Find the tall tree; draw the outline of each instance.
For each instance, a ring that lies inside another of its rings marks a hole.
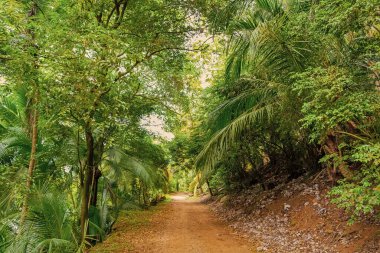
[[[38,136],[38,114],[39,116],[38,108],[39,96],[38,73],[38,67],[39,63],[38,54],[38,46],[36,42],[36,35],[33,26],[34,26],[33,21],[37,16],[38,8],[40,8],[35,1],[29,1],[30,9],[28,13],[28,17],[29,21],[28,24],[29,28],[27,28],[26,33],[28,37],[29,49],[27,49],[32,55],[32,62],[30,65],[32,73],[29,77],[30,79],[30,90],[29,107],[27,111],[29,120],[30,133],[31,143],[31,149],[28,170],[26,182],[26,191],[23,204],[21,216],[21,223],[23,223],[27,214],[29,197],[33,180],[33,174],[36,164],[36,159]]]
[[[185,47],[185,37],[195,28],[187,23],[187,16],[191,14],[187,6],[177,3],[166,3],[155,1],[138,4],[132,1],[100,1],[92,4],[88,3],[69,5],[62,4],[62,12],[52,13],[49,18],[56,21],[46,28],[51,34],[50,48],[46,51],[48,64],[47,69],[51,81],[48,93],[52,104],[57,104],[51,111],[60,114],[62,118],[76,125],[83,134],[86,144],[86,158],[81,167],[80,177],[81,187],[81,219],[82,241],[85,236],[89,210],[91,205],[96,205],[98,180],[101,174],[99,168],[104,150],[109,146],[111,136],[119,129],[120,125],[128,125],[132,119],[139,119],[139,112],[132,111],[137,105],[146,107],[142,114],[150,111],[156,105],[165,108],[170,108],[180,95],[170,96],[181,89],[182,83],[180,78],[184,52],[191,49]],[[175,8],[169,8],[172,4]]]

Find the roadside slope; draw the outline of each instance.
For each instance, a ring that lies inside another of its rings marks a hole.
[[[374,219],[367,218],[357,222],[353,225],[348,225],[349,215],[329,202],[327,194],[330,188],[324,180],[316,180],[315,178],[301,177],[290,182],[278,185],[273,189],[264,191],[261,187],[257,185],[236,194],[209,200],[212,208],[221,220],[228,222],[238,232],[256,241],[258,246],[256,250],[260,252],[293,253],[373,253],[380,252],[380,223]]]

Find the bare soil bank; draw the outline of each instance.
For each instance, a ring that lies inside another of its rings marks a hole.
[[[271,190],[263,191],[257,186],[234,195],[214,198],[208,201],[220,219],[229,223],[235,230],[256,243],[258,252],[289,253],[330,253],[334,252],[351,253],[371,253],[380,252],[380,226],[378,222],[369,219],[358,222],[351,226],[347,224],[349,216],[329,202],[326,195],[330,188],[322,180],[301,177],[289,183],[280,185]]]

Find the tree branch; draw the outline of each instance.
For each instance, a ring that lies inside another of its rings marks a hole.
[[[158,97],[149,97],[142,94],[136,94],[135,97],[140,97],[146,99],[144,100],[149,100],[155,103],[156,104],[160,105],[164,107],[169,111],[173,112],[175,114],[180,115],[182,114],[178,112],[174,109],[162,102],[162,99]]]
[[[119,72],[117,77],[113,80],[115,81],[119,81],[122,78],[129,74],[140,64],[148,60],[154,56],[164,51],[171,50],[187,51],[191,52],[195,52],[203,50],[202,45],[201,47],[194,49],[185,48],[175,47],[170,47],[158,49],[152,52],[148,53],[141,59],[136,60],[134,64],[127,70],[123,72]]]
[[[118,28],[121,24],[122,20],[124,17],[126,8],[129,2],[128,0],[125,0],[123,4],[122,9],[120,15],[118,15],[117,19],[113,27],[114,29]]]

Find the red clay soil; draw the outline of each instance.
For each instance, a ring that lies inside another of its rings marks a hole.
[[[177,194],[172,196],[172,202],[160,205],[155,211],[143,211],[138,214],[138,225],[128,223],[128,220],[121,220],[112,234],[105,242],[94,247],[90,252],[130,252],[177,253],[237,253],[254,252],[254,245],[245,239],[240,237],[230,228],[213,216],[212,213],[207,206],[201,203],[196,199],[190,199],[184,194]],[[141,216],[145,216],[146,220],[141,222]]]
[[[330,202],[327,196],[330,187],[322,180],[316,181],[312,178],[300,178],[271,190],[264,191],[257,187],[252,188],[234,195],[216,199],[211,203],[212,209],[217,213],[219,218],[229,223],[236,231],[256,240],[258,252],[292,253],[380,253],[380,224],[378,220],[371,218],[361,220],[352,225],[347,224],[350,216]]]

